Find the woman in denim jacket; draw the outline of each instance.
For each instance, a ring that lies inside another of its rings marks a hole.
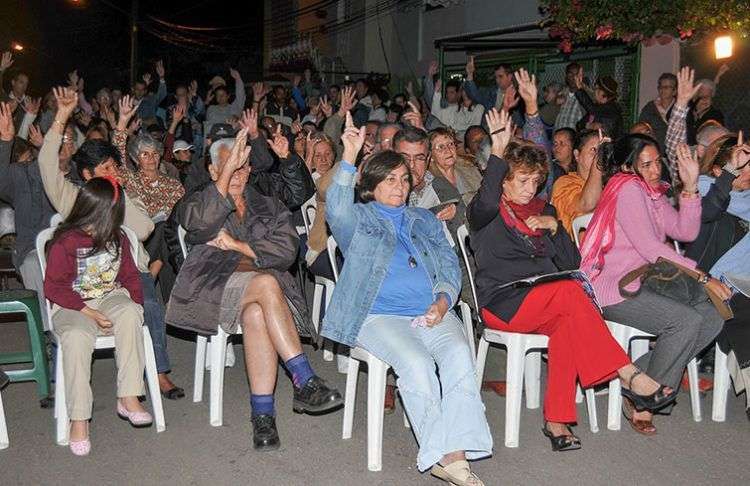
[[[467,459],[479,459],[491,455],[492,440],[476,380],[471,353],[462,323],[450,309],[456,302],[461,280],[457,257],[446,239],[440,222],[427,210],[405,205],[411,186],[411,175],[403,157],[392,151],[382,152],[368,161],[362,172],[359,186],[362,203],[354,204],[355,168],[350,161],[355,161],[364,142],[364,129],[355,129],[348,113],[347,126],[342,138],[344,145],[343,159],[328,191],[326,219],[345,257],[345,263],[323,323],[322,336],[350,346],[359,346],[390,365],[399,377],[398,385],[406,410],[420,446],[417,461],[420,472],[431,468],[432,474],[453,484],[477,486],[484,484],[471,472]]]

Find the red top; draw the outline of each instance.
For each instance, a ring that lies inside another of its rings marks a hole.
[[[132,300],[139,304],[143,305],[143,291],[139,273],[132,257],[128,238],[122,235],[119,258],[107,251],[88,256],[94,242],[91,237],[79,230],[72,230],[59,237],[48,251],[47,266],[44,283],[44,291],[47,299],[62,307],[79,311],[84,308],[87,300],[103,297],[117,288],[124,287],[129,293]]]

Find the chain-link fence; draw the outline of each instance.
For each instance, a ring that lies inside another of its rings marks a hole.
[[[718,85],[713,105],[724,113],[726,127],[734,130],[742,129],[746,135],[750,132],[750,98],[747,94],[750,86],[750,39],[735,39],[734,56],[726,61],[717,61],[714,56],[713,45],[713,39],[706,39],[699,43],[684,45],[681,49],[681,65],[695,67],[697,79],[704,78],[713,80],[721,64],[728,62],[730,69],[722,76]]]

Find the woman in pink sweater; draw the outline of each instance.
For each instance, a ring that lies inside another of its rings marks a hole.
[[[642,330],[657,336],[655,347],[635,363],[653,379],[674,389],[678,387],[688,361],[713,341],[723,325],[723,320],[709,300],[692,306],[639,287],[639,281],[632,282],[625,290],[640,292],[634,297],[626,299],[619,294],[619,282],[629,272],[661,257],[695,270],[696,263],[676,252],[673,246],[667,243],[667,237],[677,241],[691,241],[697,237],[701,221],[701,202],[697,184],[699,166],[685,145],[679,150],[678,165],[683,188],[678,196],[679,212],[671,205],[665,194],[669,186],[661,181],[662,167],[658,143],[647,135],[632,134],[604,147],[599,164],[608,180],[581,247],[582,268],[590,277],[606,319]],[[651,411],[636,411],[632,402],[625,398],[623,406],[625,415],[635,430],[645,435],[656,434]],[[704,274],[701,282],[721,295],[728,296],[730,291],[720,282]]]

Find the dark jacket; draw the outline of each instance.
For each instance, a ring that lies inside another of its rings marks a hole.
[[[297,209],[315,194],[315,184],[306,166],[300,157],[290,153],[290,157],[279,161],[278,168],[279,172],[252,171],[248,183],[265,196],[278,198],[291,212]],[[194,192],[203,191],[209,184],[214,185],[209,178],[206,182],[186,190],[186,194],[176,205],[167,221],[164,230],[169,262],[177,274],[183,261],[177,233],[179,224],[176,208]]]
[[[508,171],[508,162],[493,155],[489,159],[487,169],[479,190],[467,208],[467,217],[470,233],[470,244],[475,256],[477,270],[475,280],[480,308],[487,308],[491,313],[509,323],[530,289],[509,287],[497,290],[503,284],[532,276],[579,268],[580,254],[558,220],[558,231],[553,235],[546,229],[541,237],[524,237],[516,230],[507,226],[499,212],[502,182]],[[541,214],[556,217],[555,209],[547,203]],[[531,240],[536,240],[532,247]]]
[[[622,111],[617,102],[613,100],[603,104],[599,104],[595,103],[584,89],[580,89],[575,92],[575,96],[585,113],[584,117],[579,121],[577,126],[578,130],[585,128],[586,124],[591,121],[601,124],[604,131],[614,140],[620,137],[623,131],[623,118]],[[593,121],[588,119],[593,117]]]
[[[0,198],[13,206],[15,213],[16,241],[13,262],[18,270],[28,252],[35,250],[36,237],[40,231],[48,227],[52,216],[56,213],[48,199],[43,186],[37,160],[35,159],[27,163],[10,163],[13,142],[0,141]]]
[[[296,261],[299,243],[297,232],[291,221],[291,214],[277,198],[262,195],[255,187],[249,184],[245,188],[244,195],[247,205],[247,211],[243,219],[238,218],[233,200],[220,194],[215,184],[209,184],[206,188],[186,196],[182,203],[174,208],[178,222],[187,230],[186,243],[192,247],[178,274],[169,302],[165,320],[171,325],[204,334],[216,334],[219,324],[218,319],[223,291],[230,276],[236,269],[241,259],[240,252],[224,251],[206,244],[223,229],[236,239],[248,243],[257,256],[254,265],[259,271],[273,275],[283,290],[301,335],[315,335],[307,315],[306,303],[294,279],[287,271]]]
[[[721,175],[715,179],[708,192],[701,200],[701,227],[697,238],[692,242],[687,244],[685,250],[685,256],[697,262],[697,267],[707,273],[719,259],[743,237],[745,232],[739,222],[739,218],[726,212],[730,199],[734,175],[723,170]]]

